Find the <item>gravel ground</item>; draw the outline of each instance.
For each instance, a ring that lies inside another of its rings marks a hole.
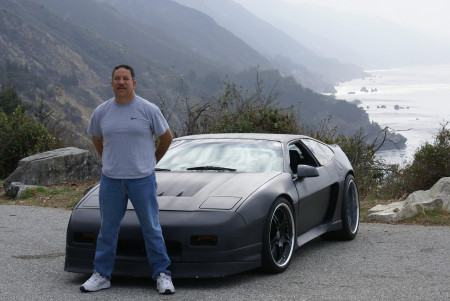
[[[268,275],[253,271],[225,278],[209,279],[175,279],[176,294],[172,296],[159,296],[151,279],[114,277],[111,289],[95,293],[80,293],[79,286],[90,276],[64,272],[65,234],[70,211],[59,209],[10,205],[0,205],[0,300],[186,300],[450,300],[450,227],[432,227],[362,223],[356,239],[350,242],[338,242],[316,239],[297,251],[289,268],[284,274]]]

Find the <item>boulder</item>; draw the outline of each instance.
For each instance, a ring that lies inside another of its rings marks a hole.
[[[427,209],[432,209],[436,208],[444,210],[450,213],[450,177],[446,177],[440,179],[430,190],[424,191],[422,190],[411,193],[404,201],[391,203],[386,205],[377,205],[369,210],[365,220],[376,220],[389,223],[401,221],[404,219],[416,216]]]
[[[19,182],[12,182],[9,186],[5,188],[5,191],[7,195],[14,198],[15,199],[19,199],[20,197],[28,188],[37,187],[36,185],[25,185]]]
[[[33,155],[20,160],[17,168],[8,178],[4,180],[3,185],[6,192],[9,197],[15,198],[20,190],[20,184],[25,185],[46,186],[59,183],[76,180],[99,179],[101,172],[101,163],[96,157],[85,150],[73,147],[67,147]]]

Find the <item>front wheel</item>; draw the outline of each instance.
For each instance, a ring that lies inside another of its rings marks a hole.
[[[267,219],[263,235],[262,266],[263,270],[270,273],[281,273],[289,266],[294,249],[295,241],[295,223],[293,215],[293,210],[291,204],[284,198],[280,197],[275,201],[270,210]]]

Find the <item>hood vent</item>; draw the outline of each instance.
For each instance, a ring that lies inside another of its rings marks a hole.
[[[176,194],[176,197],[182,197],[184,193],[184,191],[179,192],[181,193]],[[158,197],[163,196],[164,196],[165,192],[162,192],[157,195]]]

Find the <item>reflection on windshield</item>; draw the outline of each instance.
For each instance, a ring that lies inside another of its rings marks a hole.
[[[206,166],[218,166],[229,169],[234,169],[238,172],[252,172],[283,171],[282,147],[280,142],[263,140],[223,139],[200,139],[198,140],[187,140],[175,141],[171,146],[165,155],[157,165],[158,169],[177,171],[184,171],[191,167]]]

